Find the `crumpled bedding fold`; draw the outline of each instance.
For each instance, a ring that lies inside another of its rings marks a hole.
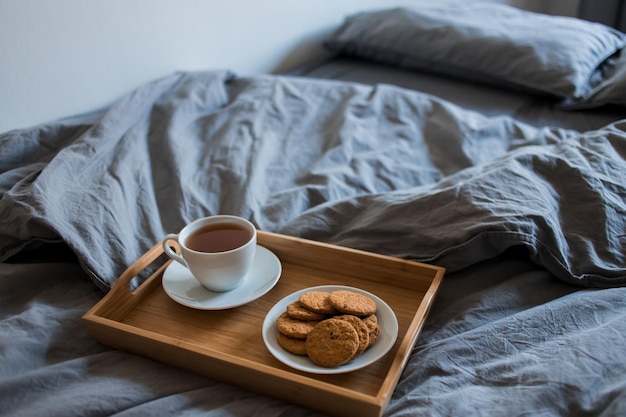
[[[211,214],[235,214],[251,219],[260,229],[311,238],[400,257],[437,263],[455,272],[518,245],[526,246],[533,260],[566,281],[587,286],[613,287],[625,284],[626,140],[623,121],[585,134],[563,129],[536,128],[505,117],[486,117],[425,94],[384,85],[373,86],[281,76],[236,77],[226,70],[175,74],[142,86],[88,122],[65,122],[4,134],[0,139],[2,150],[0,185],[4,191],[0,203],[0,247],[3,261],[29,247],[60,240],[70,246],[96,284],[106,292],[128,266],[169,232],[176,232],[191,220]],[[45,142],[44,151],[33,155],[30,149]]]

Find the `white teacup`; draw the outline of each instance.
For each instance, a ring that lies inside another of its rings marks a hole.
[[[243,282],[253,262],[255,256],[257,239],[257,231],[253,224],[247,220],[240,217],[227,215],[216,215],[199,219],[187,225],[177,234],[167,234],[162,242],[164,251],[169,257],[187,267],[205,289],[215,292],[224,292],[232,290],[240,286]],[[178,254],[167,243],[172,240],[177,242],[180,247],[182,256]]]

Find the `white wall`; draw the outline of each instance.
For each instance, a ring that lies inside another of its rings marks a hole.
[[[347,14],[363,9],[389,7],[400,4],[411,4],[410,0],[100,0],[0,0],[0,133],[10,130],[96,109],[106,105],[143,83],[178,70],[190,70],[228,68],[240,75],[281,71],[323,54],[320,42],[336,28]],[[522,5],[524,1],[532,3],[530,8],[542,11],[546,0],[495,0]],[[552,0],[552,3],[572,4],[570,0]]]

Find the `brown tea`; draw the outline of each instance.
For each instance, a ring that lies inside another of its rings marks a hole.
[[[223,252],[235,249],[244,245],[252,238],[252,233],[247,229],[239,225],[230,223],[218,223],[204,226],[192,233],[186,240],[186,246],[195,251],[211,253],[219,252]]]

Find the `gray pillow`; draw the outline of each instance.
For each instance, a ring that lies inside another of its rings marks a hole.
[[[420,2],[418,6],[360,13],[348,17],[343,24],[325,44],[328,49],[350,55],[407,68],[425,70],[462,78],[539,92],[562,98],[582,97],[591,90],[590,78],[603,62],[626,44],[626,34],[600,24],[568,17],[539,14],[496,3],[461,2],[457,3],[435,2]]]

